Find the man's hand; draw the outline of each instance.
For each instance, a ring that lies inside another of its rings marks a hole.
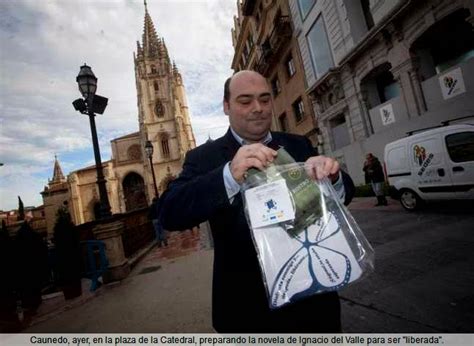
[[[244,176],[248,169],[254,167],[258,169],[263,170],[272,162],[277,154],[277,152],[266,146],[260,143],[254,143],[256,144],[244,145],[239,149],[234,157],[231,162],[230,167],[230,171],[233,177],[237,183],[242,184],[244,180]]]
[[[340,167],[338,162],[332,158],[327,157],[323,156],[313,156],[308,159],[305,163],[305,168],[307,173],[312,179],[319,180],[325,177],[329,177],[332,183],[336,182],[339,176]]]

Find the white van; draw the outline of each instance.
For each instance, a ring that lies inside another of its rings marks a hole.
[[[420,207],[423,201],[434,200],[461,199],[474,199],[474,125],[465,124],[438,127],[424,130],[418,133],[412,134],[417,131],[408,132],[409,136],[390,143],[385,146],[384,157],[386,174],[390,184],[398,190],[402,206],[408,210],[414,210]]]

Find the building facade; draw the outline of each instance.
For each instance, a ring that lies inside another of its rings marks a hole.
[[[312,105],[305,91],[306,89],[304,71],[298,44],[294,36],[294,32],[288,0],[238,0],[237,5],[238,12],[234,19],[234,27],[232,31],[232,40],[235,51],[231,68],[236,72],[243,70],[256,70],[266,77],[271,85],[273,96],[273,115],[272,130],[276,130],[303,135],[309,138],[315,147],[317,143],[317,130]]]
[[[362,184],[364,179],[362,170],[365,154],[371,152],[382,159],[385,144],[402,137],[409,131],[438,125],[443,121],[474,114],[474,43],[473,26],[474,2],[466,0],[432,0],[426,1],[400,0],[289,0],[295,33],[301,52],[308,87],[307,92],[313,102],[313,107],[323,139],[324,153],[336,157],[349,172],[357,184]]]
[[[158,36],[145,4],[145,15],[142,42],[137,42],[137,50],[134,55],[137,96],[139,131],[111,140],[112,156],[110,160],[102,163],[112,214],[121,213],[148,206],[155,195],[154,183],[150,161],[145,152],[145,143],[150,140],[154,148],[152,159],[158,193],[162,193],[180,171],[186,152],[195,147],[195,139],[192,131],[183,81],[182,77],[176,65],[171,60],[164,39]],[[71,172],[65,180],[57,160],[56,159],[53,178],[43,192],[43,197],[47,222],[48,234],[52,234],[57,209],[66,202],[75,223],[80,224],[94,220],[98,214],[99,198],[95,165]]]

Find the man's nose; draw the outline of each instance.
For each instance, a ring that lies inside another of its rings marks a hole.
[[[256,112],[261,112],[263,108],[260,101],[259,100],[255,100],[253,104],[253,111]]]

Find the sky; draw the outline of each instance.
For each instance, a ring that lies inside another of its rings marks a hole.
[[[41,192],[52,177],[55,154],[65,175],[80,168],[94,164],[94,158],[88,117],[75,111],[71,102],[80,97],[76,79],[80,66],[87,62],[98,79],[97,93],[110,99],[104,114],[96,116],[96,121],[102,162],[111,158],[110,140],[134,132],[138,131],[138,116],[133,57],[137,40],[142,41],[144,14],[144,1],[139,0],[1,0],[0,8],[0,164],[0,210],[16,209],[18,205],[17,196],[21,196],[25,206],[38,206],[42,204]],[[230,67],[233,54],[231,30],[237,9],[236,0],[147,0],[148,10],[159,36],[164,38],[171,58],[176,62],[184,80],[193,129],[198,146],[209,137],[216,138],[224,134],[228,126],[228,118],[222,113],[222,93],[225,79],[233,73]]]

